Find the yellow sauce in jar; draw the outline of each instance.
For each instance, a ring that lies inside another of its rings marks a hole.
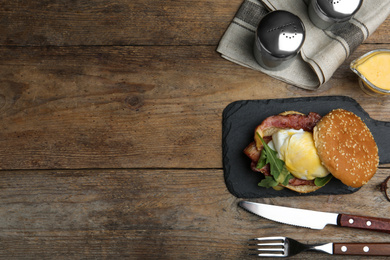
[[[364,62],[356,66],[356,70],[375,86],[382,89],[390,90],[390,52],[380,52],[365,60]]]

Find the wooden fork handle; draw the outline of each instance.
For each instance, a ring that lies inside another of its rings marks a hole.
[[[390,243],[333,243],[333,254],[338,255],[358,255],[365,256],[363,255],[372,256],[390,256]]]
[[[345,214],[339,214],[338,219],[338,224],[341,226],[345,227],[349,227],[363,229],[374,231],[378,231],[383,232],[390,233],[390,219],[361,216],[360,216]]]

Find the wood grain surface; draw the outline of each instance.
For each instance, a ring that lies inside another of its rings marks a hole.
[[[242,1],[139,0],[98,1],[53,1],[2,1],[0,10],[0,259],[249,259],[246,241],[252,237],[278,235],[289,236],[305,243],[336,242],[390,242],[388,234],[328,226],[323,230],[312,230],[275,223],[250,214],[237,206],[239,200],[228,192],[223,179],[222,150],[222,111],[230,103],[237,100],[339,95],[353,97],[374,119],[390,121],[390,99],[367,96],[359,88],[357,78],[349,69],[349,62],[372,49],[390,48],[390,22],[389,18],[345,61],[327,84],[317,91],[303,90],[260,73],[237,65],[222,58],[216,51],[218,43]],[[253,201],[325,211],[390,218],[389,203],[377,187],[390,173],[389,165],[382,165],[373,179],[359,191],[350,195],[329,195],[325,196],[259,199]],[[329,254],[301,253],[292,259],[329,259]]]

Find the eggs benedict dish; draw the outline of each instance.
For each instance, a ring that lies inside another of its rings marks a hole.
[[[370,131],[363,121],[353,113],[342,109],[335,109],[323,117],[318,114],[312,112],[307,115],[293,111],[288,111],[281,114],[266,118],[255,130],[254,141],[245,148],[244,152],[252,161],[252,169],[263,174],[264,178],[258,185],[262,187],[278,189],[285,187],[300,193],[313,192],[328,183],[333,176],[347,185],[356,188],[365,184],[375,173],[379,163],[378,148]]]
[[[318,177],[325,177],[330,173],[322,164],[314,144],[313,134],[302,129],[298,130],[290,129],[282,129],[272,135],[272,140],[268,143],[269,147],[277,152],[278,158],[284,162],[287,169],[294,177],[305,180],[312,180]]]

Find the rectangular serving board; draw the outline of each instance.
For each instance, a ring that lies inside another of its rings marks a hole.
[[[222,138],[224,179],[228,190],[235,196],[239,198],[263,198],[297,196],[307,196],[333,194],[349,194],[357,191],[358,189],[349,187],[343,184],[338,180],[334,178],[326,185],[320,189],[314,192],[306,194],[300,194],[287,189],[277,191],[271,188],[267,189],[257,185],[263,177],[260,173],[253,172],[250,167],[251,160],[242,152],[246,146],[253,141],[254,133],[255,128],[265,119],[270,116],[278,114],[285,111],[296,111],[307,114],[310,112],[315,112],[323,116],[330,112],[332,109],[342,108],[356,114],[364,121],[371,131],[378,146],[379,152],[380,164],[390,163],[390,122],[385,122],[372,119],[368,114],[354,99],[344,96],[325,96],[323,97],[311,97],[280,99],[256,100],[248,100],[236,101],[228,105],[223,112],[223,117]]]

